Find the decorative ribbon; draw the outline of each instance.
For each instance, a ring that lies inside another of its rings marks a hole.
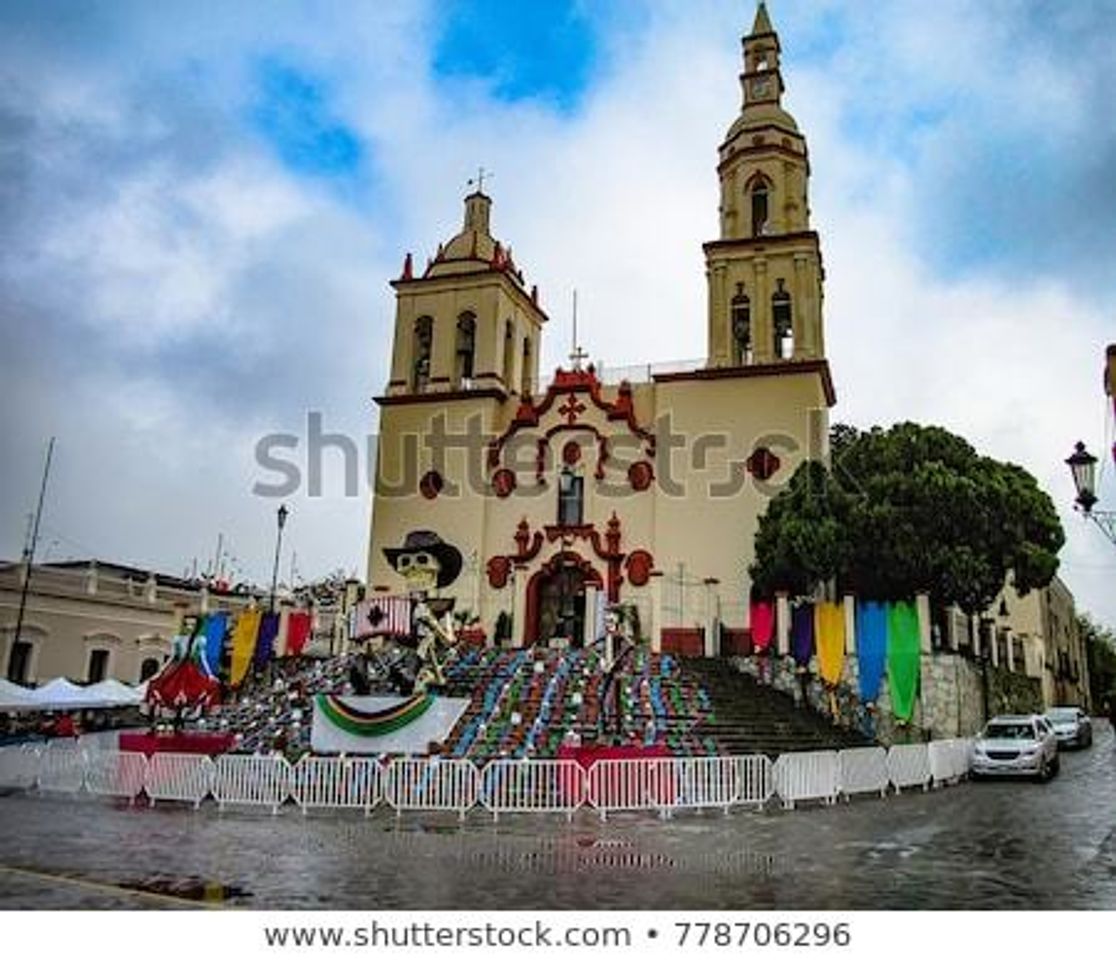
[[[316,701],[323,715],[337,727],[353,735],[364,737],[382,736],[405,727],[419,718],[431,707],[435,698],[431,693],[420,693],[382,710],[369,712],[360,710],[346,703],[338,696],[331,694],[318,694]]]
[[[915,605],[908,601],[888,605],[887,651],[888,679],[894,717],[901,722],[909,722],[912,718],[919,685],[921,647],[918,615]]]
[[[773,638],[775,613],[773,604],[768,601],[758,601],[751,604],[749,621],[754,651],[758,653],[766,651],[770,646]]]
[[[860,699],[864,704],[877,702],[885,669],[887,648],[888,620],[886,607],[878,602],[862,602],[857,604],[856,631]]]
[[[844,665],[846,636],[844,606],[839,603],[821,603],[815,609],[816,623],[817,649],[820,675],[825,682],[834,686],[840,681]]]
[[[814,604],[807,602],[794,607],[792,614],[792,651],[795,662],[799,667],[807,667],[814,652]]]

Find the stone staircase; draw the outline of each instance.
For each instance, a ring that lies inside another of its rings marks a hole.
[[[723,753],[734,755],[762,753],[772,756],[788,752],[844,748],[867,745],[871,742],[858,733],[833,726],[827,718],[807,708],[797,706],[790,695],[773,689],[734,669],[727,661],[720,659],[686,658],[681,661],[683,673],[702,685],[710,697],[714,715],[700,724],[695,732],[703,736],[713,736]]]

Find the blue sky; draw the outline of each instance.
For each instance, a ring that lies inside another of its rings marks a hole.
[[[57,487],[49,522],[53,556],[94,553],[175,571],[226,532],[250,576],[267,576],[271,506],[251,497],[253,441],[271,430],[304,431],[307,410],[321,410],[329,427],[361,437],[376,427],[372,398],[385,383],[394,278],[407,250],[421,260],[457,229],[466,181],[481,164],[493,171],[494,223],[555,317],[543,357],[549,367],[566,353],[570,289],[578,287],[587,347],[610,365],[700,357],[704,351],[704,283],[700,244],[716,235],[716,147],[739,107],[739,37],[752,20],[751,3],[715,0],[504,2],[150,4],[137,2],[0,4],[0,417],[0,556],[18,554],[46,436],[59,435]],[[1068,479],[1060,462],[1079,435],[1099,450],[1109,429],[1097,385],[1104,344],[1116,339],[1116,128],[1108,101],[1116,84],[1116,3],[774,0],[769,7],[782,41],[788,106],[810,140],[812,205],[827,264],[827,339],[841,402],[834,416],[863,425],[909,418],[945,424],[993,455],[1023,462],[1065,508]],[[297,500],[290,533],[304,572],[363,568],[368,499],[339,497]],[[1066,576],[1084,601],[1116,622],[1111,549],[1067,512]]]

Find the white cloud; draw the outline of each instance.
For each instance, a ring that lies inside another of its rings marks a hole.
[[[431,30],[421,7],[349,17],[334,13],[311,28],[295,20],[262,26],[223,16],[214,26],[190,22],[172,37],[161,17],[144,15],[147,71],[176,70],[189,58],[201,59],[207,98],[222,90],[227,103],[202,101],[191,108],[218,119],[202,165],[175,163],[176,138],[206,137],[186,118],[133,109],[127,99],[142,71],[134,64],[117,75],[93,54],[53,78],[40,124],[76,116],[114,140],[135,135],[140,156],[104,172],[102,189],[62,207],[75,215],[55,221],[43,202],[15,269],[33,309],[51,310],[59,288],[77,310],[68,323],[92,325],[110,341],[64,397],[55,382],[7,381],[8,398],[27,388],[43,400],[38,417],[5,428],[6,489],[33,490],[40,435],[49,428],[61,431],[69,476],[56,495],[57,524],[104,553],[176,569],[225,530],[253,576],[267,578],[274,505],[251,496],[253,439],[272,429],[301,430],[304,408],[323,409],[327,427],[363,435],[375,417],[369,399],[386,381],[393,297],[387,285],[409,248],[421,259],[458,228],[465,180],[480,162],[493,169],[494,221],[553,315],[543,361],[557,364],[568,350],[569,292],[578,287],[585,345],[608,365],[698,357],[704,352],[706,306],[701,244],[717,235],[716,147],[739,107],[739,9],[704,3],[653,6],[637,43],[604,42],[612,60],[578,112],[558,117],[538,105],[493,103],[481,85],[447,89],[428,74]],[[941,423],[988,452],[1032,469],[1062,508],[1072,496],[1062,459],[1079,434],[1097,449],[1103,436],[1098,370],[1115,301],[1055,275],[970,271],[943,277],[917,242],[926,194],[960,133],[979,140],[981,130],[954,128],[947,113],[911,129],[908,115],[956,99],[970,116],[1010,103],[1012,128],[1055,117],[1058,133],[1076,128],[1087,71],[1023,44],[979,4],[858,6],[841,17],[846,33],[820,61],[796,63],[798,38],[819,43],[817,19],[841,6],[781,3],[772,10],[783,37],[790,105],[811,144],[813,211],[827,265],[827,339],[840,399],[835,417],[864,425],[904,419]],[[379,183],[359,205],[280,168],[234,120],[249,96],[246,62],[273,49],[332,75],[337,111],[367,139]],[[305,572],[363,566],[368,503],[332,497],[297,501],[289,533]],[[1084,605],[1116,623],[1110,547],[1067,512],[1066,577]],[[64,181],[89,157],[71,141],[50,159],[36,153],[38,189]],[[22,496],[6,498],[0,543],[9,554],[19,547]],[[130,369],[129,346],[156,354],[151,366]],[[179,351],[198,343],[197,380]],[[862,104],[879,127],[876,138],[859,128]]]

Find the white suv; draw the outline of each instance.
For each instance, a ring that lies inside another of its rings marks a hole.
[[[990,720],[974,743],[971,775],[974,779],[984,776],[1007,775],[1030,775],[1041,781],[1048,780],[1059,771],[1058,740],[1051,725],[1045,717],[1035,714],[997,716]]]

